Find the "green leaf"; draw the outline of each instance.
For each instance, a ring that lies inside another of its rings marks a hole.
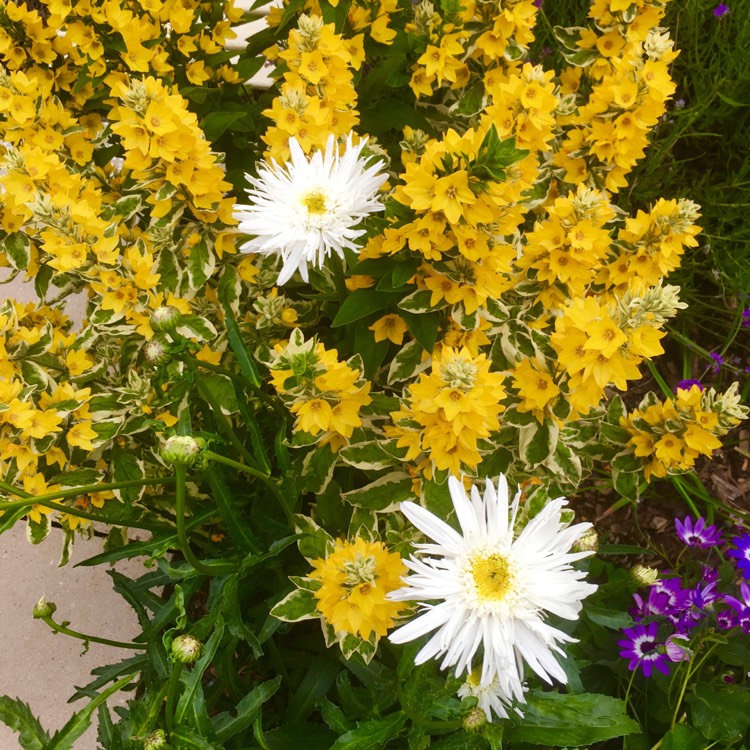
[[[25,270],[28,266],[30,259],[30,244],[29,237],[25,234],[21,232],[16,232],[8,235],[3,242],[3,247],[13,268],[20,270]]]
[[[40,514],[40,522],[34,522],[31,518],[27,518],[26,537],[27,541],[33,545],[39,544],[47,538],[51,529],[49,518],[48,514]]]
[[[304,457],[301,474],[303,479],[301,489],[303,493],[311,492],[318,494],[323,492],[331,480],[337,461],[337,456],[328,445],[317,446]]]
[[[183,316],[177,329],[177,333],[188,338],[194,338],[200,340],[208,340],[216,337],[217,332],[213,324],[206,318],[194,315]]]
[[[282,600],[272,608],[270,614],[280,620],[287,622],[296,622],[302,620],[320,618],[320,613],[317,609],[317,600],[311,591],[304,589],[295,589]]]
[[[519,429],[519,456],[529,469],[533,469],[549,457],[554,449],[553,440],[556,442],[548,423],[533,423]]]
[[[299,535],[298,549],[303,556],[308,559],[317,559],[326,557],[334,547],[334,540],[325,530],[320,527],[309,517],[302,515],[294,515],[295,532]]]
[[[229,535],[238,546],[245,550],[257,549],[257,543],[248,524],[241,515],[239,504],[232,494],[224,478],[224,469],[213,463],[203,471],[203,477],[210,486],[215,504]]]
[[[218,617],[212,634],[206,643],[203,655],[194,665],[189,673],[182,672],[181,679],[185,686],[184,690],[178,702],[174,718],[176,727],[184,725],[189,711],[195,712],[199,710],[196,705],[202,703],[198,698],[198,693],[202,693],[201,681],[204,674],[212,662],[221,641],[224,631],[224,622],[222,618]],[[205,711],[205,704],[202,709]]]
[[[360,722],[357,728],[341,736],[332,746],[330,750],[376,750],[385,746],[386,742],[399,733],[406,720],[404,712],[398,711],[382,719]]]
[[[416,314],[401,309],[401,315],[409,330],[417,341],[427,353],[431,354],[434,348],[438,333],[441,317],[439,313],[421,314]]]
[[[122,222],[124,222],[128,220],[137,213],[144,203],[140,195],[130,195],[119,199],[114,205],[114,214],[119,217]]]
[[[213,744],[203,737],[192,731],[189,727],[183,726],[177,726],[170,735],[170,746],[177,747],[181,750],[220,750],[218,746]]]
[[[281,682],[281,675],[257,686],[239,702],[233,712],[224,712],[212,718],[212,722],[218,741],[223,742],[245,730],[254,722],[260,711],[262,705],[270,699],[279,689]]]
[[[120,448],[116,447],[113,452],[114,481],[118,482],[135,479],[142,479],[144,475],[142,462],[137,459],[133,453]],[[144,487],[133,487],[129,488],[124,488],[117,491],[120,495],[123,501],[130,503],[136,502],[140,497],[145,489]]]
[[[441,307],[445,307],[445,303],[439,303],[434,308],[430,302],[432,295],[431,290],[418,290],[403,298],[398,304],[399,309],[417,314],[431,312]]]
[[[216,142],[227,129],[238,130],[242,132],[247,132],[248,128],[252,129],[253,125],[252,118],[246,110],[237,110],[239,111],[216,112],[211,112],[207,114],[202,123],[202,128],[207,139],[213,143]]]
[[[389,292],[384,292],[373,289],[360,289],[347,296],[338,311],[331,325],[333,327],[340,327],[364,318],[373,313],[395,305],[400,297],[399,293]]]
[[[640,731],[639,725],[627,716],[625,703],[609,696],[588,693],[578,694],[562,694],[532,690],[527,695],[527,702],[523,709],[524,717],[519,726],[507,727],[505,737],[511,744],[523,742],[551,747],[579,746],[607,740]]]
[[[705,750],[707,744],[702,734],[694,728],[690,726],[682,724],[676,724],[672,730],[662,737],[661,750]]]
[[[301,724],[287,724],[279,728],[263,734],[267,750],[288,750],[300,748],[307,750],[330,750],[335,737],[329,728],[324,725],[315,723],[303,723]]]
[[[423,347],[416,341],[410,341],[402,347],[393,359],[391,363],[388,375],[388,382],[392,384],[410,379],[428,368],[430,361],[429,357],[425,357]]]
[[[745,733],[750,725],[750,691],[738,686],[721,686],[705,682],[695,684],[692,694],[686,698],[691,708],[692,723],[707,739],[722,742],[735,742]]]
[[[44,730],[39,721],[32,713],[30,707],[19,699],[13,699],[8,696],[0,696],[0,720],[14,732],[18,734],[18,743],[23,750],[43,750],[49,739],[48,733]]]
[[[234,266],[226,265],[223,270],[217,288],[217,295],[219,300],[223,306],[228,307],[236,314],[241,291],[241,284],[239,275]]]
[[[254,361],[251,357],[246,347],[239,328],[231,309],[231,295],[228,295],[222,302],[225,315],[225,323],[227,335],[227,340],[236,358],[241,372],[243,376],[250,385],[254,387],[259,387],[261,383],[261,379]]]
[[[631,627],[633,623],[632,617],[625,612],[617,610],[613,610],[589,605],[584,605],[584,610],[588,618],[594,623],[613,630],[619,630],[626,627]]]
[[[201,374],[201,378],[203,383],[213,396],[221,409],[222,413],[226,415],[234,414],[238,412],[239,408],[235,391],[232,381],[227,377],[218,373],[212,373],[210,374]]]
[[[394,471],[378,479],[362,488],[345,493],[344,498],[351,504],[373,511],[382,511],[402,501],[414,498],[412,487],[412,478],[402,471]]]
[[[215,269],[215,261],[214,254],[209,248],[205,238],[202,237],[190,250],[187,266],[189,282],[192,289],[198,290],[202,288]]]
[[[341,449],[338,454],[344,462],[359,469],[369,471],[373,471],[385,469],[390,467],[397,463],[396,459],[384,450],[378,441],[369,441],[349,445]]]
[[[296,722],[306,720],[312,712],[317,702],[325,696],[333,684],[341,668],[340,664],[324,655],[321,655],[312,662],[305,675],[290,698],[288,708],[284,718],[284,722]]]

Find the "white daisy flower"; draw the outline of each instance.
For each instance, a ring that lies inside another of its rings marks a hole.
[[[492,721],[492,712],[499,718],[508,718],[508,709],[511,697],[502,687],[496,676],[488,683],[481,683],[481,667],[473,669],[457,692],[459,699],[471,696],[476,697],[478,707],[483,711],[488,721]],[[515,712],[523,718],[523,713],[516,707]]]
[[[248,193],[250,203],[237,205],[234,214],[239,223],[239,231],[253,237],[239,248],[244,253],[279,254],[283,262],[277,285],[284,285],[298,269],[304,281],[308,281],[308,264],[320,268],[332,251],[342,258],[344,249],[359,250],[354,241],[363,234],[365,230],[355,228],[368,214],[382,210],[384,206],[375,196],[388,176],[380,170],[386,165],[380,161],[368,167],[366,158],[361,156],[366,139],[353,146],[350,133],[343,156],[333,135],[329,136],[325,152],[317,151],[309,159],[293,136],[289,141],[291,160],[281,167],[272,159],[272,166],[260,166],[258,178],[248,177],[253,187]]]
[[[550,502],[528,523],[515,540],[513,530],[520,497],[520,491],[509,506],[507,481],[501,474],[496,489],[488,479],[483,499],[473,486],[470,500],[461,482],[452,476],[448,485],[463,536],[426,509],[409,501],[400,505],[407,518],[435,543],[416,545],[421,556],[405,562],[413,574],[404,579],[407,586],[388,595],[392,600],[425,602],[421,614],[389,635],[393,643],[404,643],[436,631],[414,659],[418,665],[434,657],[442,657],[442,668],[455,666],[457,675],[471,671],[474,658],[482,648],[481,685],[490,685],[508,700],[524,701],[522,681],[524,661],[542,680],[566,682],[566,676],[553,653],[564,654],[558,643],[575,640],[545,621],[547,612],[568,620],[578,619],[582,600],[597,588],[583,581],[585,574],[572,568],[571,563],[593,553],[586,552],[569,553],[571,546],[592,525],[587,523],[566,527],[561,521],[561,511],[566,502],[562,497]]]

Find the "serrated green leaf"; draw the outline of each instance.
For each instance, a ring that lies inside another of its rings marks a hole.
[[[49,739],[48,733],[44,730],[39,721],[33,714],[29,706],[19,699],[13,699],[8,696],[0,696],[0,720],[14,732],[18,734],[18,740],[20,747],[24,750],[43,750]]]
[[[259,713],[262,705],[270,699],[279,689],[281,682],[281,675],[273,679],[258,685],[240,701],[234,711],[221,713],[211,719],[218,742],[223,742],[244,731],[252,725]]]
[[[338,738],[330,750],[374,750],[384,747],[389,740],[399,733],[406,720],[404,712],[398,711],[384,718],[358,723],[357,728]]]

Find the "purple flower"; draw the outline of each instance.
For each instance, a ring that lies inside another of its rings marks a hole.
[[[713,13],[716,18],[721,19],[726,15],[730,13],[730,7],[724,3],[720,3],[713,9]]]
[[[676,534],[682,542],[688,546],[704,549],[710,548],[718,544],[722,541],[720,532],[715,525],[707,525],[703,518],[699,518],[695,524],[690,516],[686,516],[684,520],[675,519]]]
[[[673,634],[667,638],[665,645],[666,654],[670,661],[675,662],[688,661],[692,655],[692,652],[689,648],[689,641],[684,635],[678,634]]]
[[[709,356],[710,356],[714,363],[712,367],[712,373],[717,374],[724,363],[724,359],[720,354],[715,352],[711,352]]]
[[[666,656],[663,645],[657,640],[658,628],[657,623],[651,623],[647,625],[637,624],[632,628],[623,628],[623,634],[627,637],[619,642],[621,658],[629,659],[628,669],[633,672],[640,666],[644,676],[650,678],[654,667],[664,674],[669,674]]]
[[[742,313],[741,319],[741,323],[743,327],[750,327],[750,308],[746,308]]]
[[[650,586],[646,600],[637,593],[633,595],[636,604],[637,605],[629,610],[629,614],[638,620],[655,615],[665,615],[670,608],[670,597],[667,593]]]
[[[732,539],[732,543],[736,549],[731,549],[727,552],[727,556],[737,559],[737,567],[742,571],[745,578],[750,578],[750,534],[743,534]]]
[[[675,392],[681,389],[685,390],[689,390],[694,385],[698,386],[701,392],[704,390],[704,387],[699,380],[693,379],[682,379],[675,387]]]
[[[667,597],[667,602],[664,612],[673,623],[678,623],[685,609],[689,604],[689,592],[682,588],[680,579],[672,579],[660,580],[651,587],[658,592],[664,593]]]

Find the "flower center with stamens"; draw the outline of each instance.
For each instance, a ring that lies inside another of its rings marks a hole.
[[[472,557],[470,563],[470,570],[479,599],[483,601],[502,601],[514,587],[514,577],[512,567],[507,557],[499,553],[485,554],[480,552]]]
[[[327,212],[326,197],[320,190],[316,191],[312,191],[302,198],[302,203],[306,208],[309,215],[321,215]]]

